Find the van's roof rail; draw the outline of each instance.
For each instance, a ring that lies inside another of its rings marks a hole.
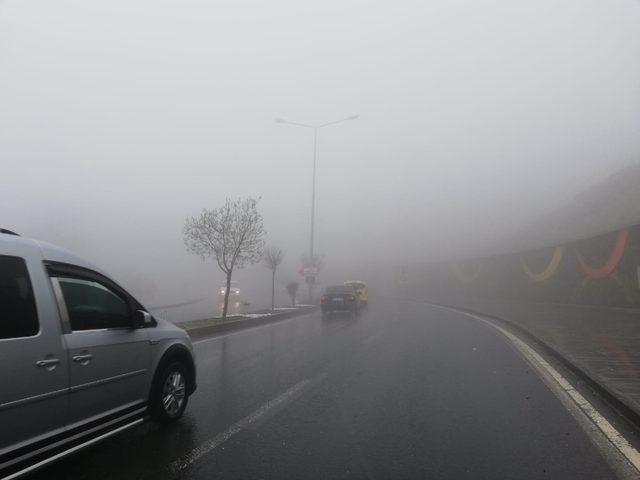
[[[0,228],[0,233],[5,234],[13,235],[17,236],[21,236],[20,235],[10,230],[2,228]]]

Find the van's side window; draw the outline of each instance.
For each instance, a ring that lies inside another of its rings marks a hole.
[[[0,306],[0,339],[35,336],[39,330],[38,318],[32,286],[24,259],[10,256],[0,256]]]
[[[75,331],[114,328],[125,328],[131,326],[131,311],[127,301],[107,287],[97,282],[88,280],[66,277],[58,277],[59,284],[63,294],[72,330]]]

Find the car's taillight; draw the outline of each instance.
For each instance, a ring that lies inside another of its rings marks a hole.
[[[325,301],[329,300],[329,297],[326,295],[322,295],[321,297],[321,301]]]

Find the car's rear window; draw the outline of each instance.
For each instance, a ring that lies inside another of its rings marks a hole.
[[[334,286],[330,286],[326,288],[325,292],[328,294],[341,294],[352,293],[354,292],[353,287],[345,285],[338,285]]]
[[[24,259],[10,256],[0,256],[0,339],[35,336],[39,330],[38,318],[32,286]]]

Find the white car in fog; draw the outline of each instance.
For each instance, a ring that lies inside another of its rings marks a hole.
[[[14,478],[142,422],[148,416],[163,422],[175,421],[183,415],[189,397],[196,390],[196,372],[192,345],[185,331],[168,322],[153,317],[146,308],[104,273],[71,252],[0,229],[0,379],[0,478]]]

